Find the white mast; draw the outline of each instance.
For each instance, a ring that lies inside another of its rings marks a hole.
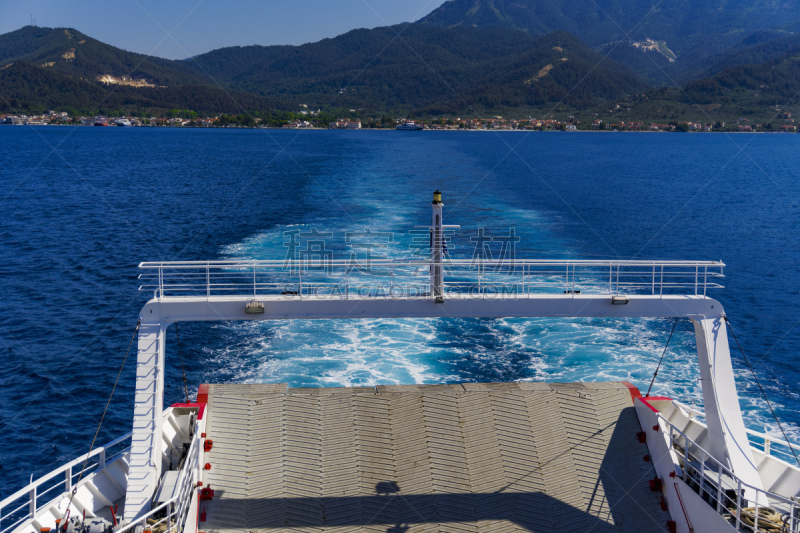
[[[443,301],[444,293],[443,266],[443,204],[441,200],[441,193],[437,189],[433,194],[431,230],[432,239],[431,246],[431,294],[438,304]]]

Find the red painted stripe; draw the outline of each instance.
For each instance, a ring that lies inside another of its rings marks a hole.
[[[198,389],[197,400],[196,398],[196,403],[205,404],[208,402],[209,386],[208,384],[201,384]]]
[[[640,393],[639,389],[629,382],[623,380],[622,384],[624,385],[628,388],[631,395],[632,401],[635,401],[637,397],[638,398],[642,397],[641,393]]]
[[[639,397],[638,399],[654,412],[658,413],[659,411],[649,402],[654,401],[662,401],[660,400],[672,401],[672,399],[667,397]]]

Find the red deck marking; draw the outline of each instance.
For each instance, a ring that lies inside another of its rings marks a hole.
[[[626,386],[628,388],[631,395],[632,401],[635,401],[636,397],[637,398],[643,397],[638,389],[638,388],[629,382],[623,380],[622,384]]]
[[[209,386],[208,384],[201,384],[198,389],[198,392],[196,402],[202,404],[207,404],[208,400]]]
[[[658,413],[659,411],[649,402],[654,401],[661,401],[665,400],[668,401],[672,401],[672,399],[667,397],[639,397],[638,399],[650,409],[654,412]]]

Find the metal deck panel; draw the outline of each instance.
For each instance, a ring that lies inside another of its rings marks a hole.
[[[663,531],[669,516],[660,509],[657,495],[648,490],[647,480],[656,476],[651,464],[642,460],[648,449],[634,438],[639,429],[628,386],[621,383],[520,383],[424,385],[295,390],[284,385],[209,385],[207,434],[215,443],[203,461],[213,464],[202,480],[216,491],[213,502],[203,502],[208,518],[199,528],[209,533],[250,532],[387,532],[460,531],[477,533],[531,531]]]

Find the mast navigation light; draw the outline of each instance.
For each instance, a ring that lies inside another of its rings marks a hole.
[[[437,189],[433,194],[433,202],[431,202],[435,205],[441,204],[442,203],[441,196],[441,192]]]

